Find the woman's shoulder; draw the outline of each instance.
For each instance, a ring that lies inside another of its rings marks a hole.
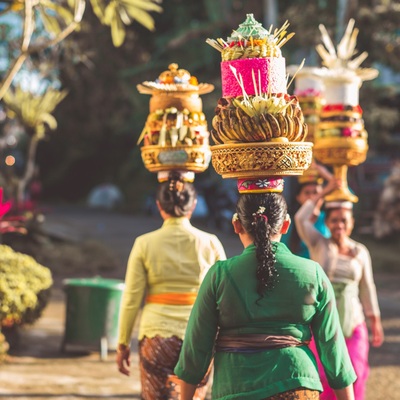
[[[320,267],[320,266],[317,262],[310,259],[292,253],[287,247],[282,244],[280,244],[277,251],[276,256],[277,262],[284,268],[289,269],[293,271],[297,271],[300,273],[304,272],[311,273],[315,274]]]
[[[189,229],[190,233],[194,235],[196,237],[202,240],[209,242],[217,243],[221,243],[218,237],[213,233],[208,232],[198,228],[191,225]]]
[[[348,238],[349,243],[351,243],[351,245],[359,251],[368,252],[369,252],[368,248],[362,243],[357,241],[352,238]]]

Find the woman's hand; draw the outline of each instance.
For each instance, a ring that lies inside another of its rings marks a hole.
[[[129,346],[119,345],[117,349],[116,360],[118,367],[119,372],[125,375],[129,376],[130,374],[130,350]]]
[[[324,197],[328,194],[337,189],[339,189],[343,186],[343,182],[340,178],[332,177],[328,182],[321,192],[321,196],[319,197]]]
[[[314,160],[313,160],[311,164],[310,168],[315,168],[318,172],[321,177],[325,180],[328,181],[332,179],[333,175],[326,167],[318,163]]]
[[[372,335],[372,339],[371,343],[373,347],[380,347],[383,343],[384,339],[384,335],[383,328],[382,326],[380,317],[376,316],[371,316],[370,319]]]

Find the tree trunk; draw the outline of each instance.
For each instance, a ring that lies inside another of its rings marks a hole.
[[[17,205],[20,206],[24,203],[25,197],[26,188],[29,183],[34,175],[36,163],[36,154],[38,142],[38,137],[33,133],[28,134],[31,138],[29,145],[27,156],[25,171],[23,177],[18,180],[17,201]]]

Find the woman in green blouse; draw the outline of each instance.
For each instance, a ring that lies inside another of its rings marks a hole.
[[[242,254],[224,261],[217,262],[208,272],[201,286],[190,317],[178,364],[175,368],[176,375],[183,380],[181,400],[191,400],[195,389],[204,375],[212,358],[214,359],[214,376],[212,398],[228,400],[233,399],[260,400],[267,399],[318,399],[322,388],[315,359],[308,346],[312,331],[330,384],[339,400],[354,400],[352,385],[356,377],[349,358],[338,318],[333,290],[328,278],[318,263],[294,255],[279,241],[290,225],[286,204],[282,195],[274,193],[240,195],[233,220],[234,229],[245,249]]]
[[[126,375],[130,375],[130,342],[135,321],[139,314],[144,298],[145,302],[141,315],[139,330],[139,364],[142,390],[141,399],[148,400],[178,399],[179,385],[173,373],[178,358],[190,313],[201,282],[209,268],[218,260],[227,259],[221,243],[216,236],[197,229],[191,225],[190,218],[196,204],[196,193],[192,183],[186,181],[180,173],[171,172],[167,180],[159,185],[157,193],[157,205],[164,221],[161,228],[137,237],[129,257],[125,281],[125,288],[120,308],[117,362],[119,371]],[[207,391],[206,379],[197,390],[196,399],[204,399]]]

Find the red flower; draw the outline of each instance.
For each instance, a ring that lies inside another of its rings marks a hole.
[[[3,189],[4,188],[0,187],[0,218],[3,218],[4,215],[8,213],[11,208],[11,201],[3,202]]]

